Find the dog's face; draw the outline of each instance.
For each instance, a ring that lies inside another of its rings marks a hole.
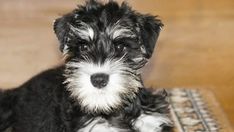
[[[60,48],[66,59],[65,82],[67,89],[71,92],[71,96],[76,99],[84,110],[91,113],[108,113],[114,110],[122,108],[126,103],[130,103],[135,97],[139,89],[143,87],[139,71],[146,63],[151,56],[162,25],[161,21],[152,16],[140,14],[134,11],[124,3],[120,6],[114,2],[109,2],[104,4],[93,1],[89,1],[85,6],[81,6],[70,13],[56,20],[54,24],[54,30],[60,42]]]

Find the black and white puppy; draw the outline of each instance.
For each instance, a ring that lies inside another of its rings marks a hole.
[[[0,92],[0,130],[1,132],[10,127],[12,132],[129,132],[135,131],[144,132],[155,132],[168,131],[165,129],[172,125],[170,120],[167,116],[168,112],[168,104],[165,91],[157,92],[152,92],[146,89],[143,84],[140,73],[142,68],[151,56],[160,31],[163,25],[160,20],[153,16],[141,14],[133,10],[125,3],[118,5],[116,2],[110,1],[106,3],[102,3],[90,0],[83,6],[79,6],[78,8],[56,20],[54,24],[54,30],[60,43],[60,49],[64,55],[65,59],[65,64],[56,68],[48,70],[34,77],[18,88],[11,90]]]

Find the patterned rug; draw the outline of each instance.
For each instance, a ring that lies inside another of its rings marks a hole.
[[[232,132],[232,130],[222,111],[219,106],[213,95],[210,91],[191,89],[183,89],[175,88],[177,89],[172,89],[168,90],[170,97],[169,95],[169,99],[171,106],[171,114],[174,121],[175,127],[175,132]]]

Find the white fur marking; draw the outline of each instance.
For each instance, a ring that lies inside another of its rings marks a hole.
[[[158,113],[151,115],[141,114],[135,122],[135,128],[139,130],[141,132],[161,132],[162,130],[162,126],[160,126],[164,124],[171,125],[172,123],[169,118],[160,114],[156,114]]]
[[[97,118],[85,127],[77,131],[78,132],[121,132],[121,129],[119,128],[117,128],[108,123],[106,120],[100,117],[98,118]]]
[[[135,35],[130,31],[132,30],[123,27],[122,28],[115,30],[112,35],[113,39],[123,36],[126,37],[132,37]]]
[[[114,25],[107,27],[106,31],[108,35],[109,35],[113,38],[111,39],[115,39],[121,37],[136,37],[135,35],[130,28],[122,25],[120,25],[120,21],[117,21]]]
[[[83,22],[79,22],[80,27],[75,27],[72,25],[70,25],[71,30],[76,34],[80,36],[82,38],[89,41],[89,40],[93,40],[94,36],[94,30],[91,28],[93,27],[91,27],[87,24]]]
[[[69,51],[68,50],[68,46],[66,44],[63,49],[63,56],[66,56],[67,55]]]

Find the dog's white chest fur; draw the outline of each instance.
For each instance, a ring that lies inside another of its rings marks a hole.
[[[154,115],[150,115],[142,114],[141,116],[137,118],[137,119],[134,123],[134,128],[140,132],[161,132],[162,130],[162,125],[165,124],[169,124],[171,123],[169,119],[166,117],[159,115],[161,114]],[[126,132],[127,130],[115,127],[108,123],[108,121],[100,117],[101,118],[97,118],[90,123],[85,127],[77,131],[78,132]]]
[[[77,131],[78,132],[121,132],[121,129],[114,127],[110,124],[107,122],[108,121],[104,119],[100,117],[101,118],[97,118],[94,120],[89,124],[85,127]]]

